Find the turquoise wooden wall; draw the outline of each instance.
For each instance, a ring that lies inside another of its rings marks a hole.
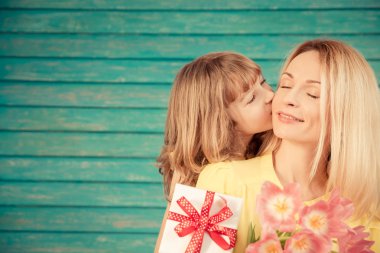
[[[198,56],[211,51],[231,50],[240,52],[256,60],[263,68],[267,80],[275,86],[281,61],[294,45],[307,39],[324,36],[345,40],[363,53],[380,77],[380,1],[306,1],[216,0],[210,1],[194,0],[190,1],[120,0],[107,1],[95,0],[64,0],[60,1],[42,0],[1,0],[0,5],[0,252],[152,252],[165,205],[162,193],[161,178],[152,164],[161,147],[168,95],[174,75],[183,64]]]

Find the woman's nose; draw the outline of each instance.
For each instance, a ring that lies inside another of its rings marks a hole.
[[[284,103],[289,106],[298,106],[298,93],[297,89],[293,88],[291,89],[289,89],[289,90],[284,97]]]

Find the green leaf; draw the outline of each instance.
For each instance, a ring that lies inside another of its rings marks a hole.
[[[255,228],[256,227],[251,224],[253,223],[251,223],[249,228],[248,237],[248,244],[253,243],[254,243],[260,240],[260,236],[259,235],[256,239]]]

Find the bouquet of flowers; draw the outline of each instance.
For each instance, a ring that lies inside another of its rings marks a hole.
[[[290,184],[282,190],[273,183],[266,181],[262,186],[261,193],[258,195],[256,208],[262,225],[262,231],[261,238],[256,238],[253,231],[251,243],[246,249],[246,253],[260,252],[267,253],[293,253],[332,252],[333,243],[337,244],[340,252],[350,253],[365,252],[374,252],[369,249],[374,242],[366,240],[369,234],[364,231],[364,226],[359,226],[352,228],[348,226],[345,222],[353,213],[354,209],[352,202],[340,196],[337,190],[332,191],[328,201],[321,200],[310,206],[304,206],[301,199],[300,188],[299,184]]]

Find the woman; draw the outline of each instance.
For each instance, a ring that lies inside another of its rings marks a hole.
[[[380,121],[379,90],[374,72],[361,54],[351,47],[342,42],[330,40],[312,40],[299,45],[289,56],[282,69],[278,89],[273,100],[272,113],[274,132],[278,139],[278,144],[272,154],[244,161],[221,163],[206,166],[199,177],[196,187],[241,197],[245,200],[239,225],[237,243],[234,252],[243,252],[248,243],[248,228],[252,222],[256,229],[256,233],[261,233],[257,214],[254,213],[257,195],[263,182],[269,180],[280,186],[295,182],[299,183],[301,187],[302,197],[305,202],[312,201],[322,197],[334,188],[338,188],[343,196],[351,200],[355,207],[355,215],[350,224],[363,224],[370,233],[370,240],[380,239],[380,153]],[[380,252],[380,243],[378,240],[373,247],[376,252]]]

